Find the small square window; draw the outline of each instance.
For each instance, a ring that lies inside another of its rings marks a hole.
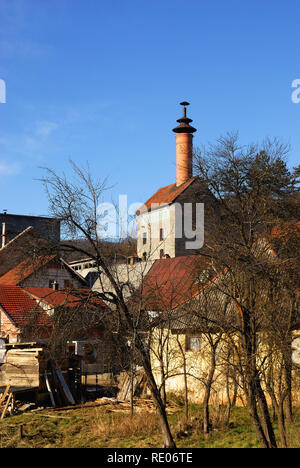
[[[56,290],[59,289],[59,284],[55,281],[57,280],[50,279],[49,282],[49,286],[50,290],[51,288]]]
[[[186,350],[189,351],[197,351],[201,350],[201,337],[200,335],[197,335],[193,336],[186,336]]]

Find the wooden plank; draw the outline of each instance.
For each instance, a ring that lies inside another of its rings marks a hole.
[[[2,419],[0,420],[4,419],[7,409],[13,394],[11,393],[9,393],[5,406],[0,419]]]
[[[46,384],[47,389],[50,395],[51,402],[53,407],[57,407],[56,406],[53,394],[48,377],[47,372],[44,373]]]
[[[64,378],[60,370],[56,370],[56,374],[63,389],[65,395],[68,401],[73,405],[75,405],[76,404],[74,399]]]
[[[11,384],[7,385],[2,397],[1,396],[0,405],[1,406],[6,398],[7,395],[10,389],[11,385],[9,385]]]

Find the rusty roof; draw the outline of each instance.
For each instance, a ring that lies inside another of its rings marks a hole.
[[[172,258],[167,258],[156,260],[146,276],[141,290],[138,292],[142,295],[143,305],[144,309],[156,311],[158,310],[163,311],[172,310],[198,294],[203,287],[212,277],[210,266],[206,258],[201,255],[191,255]]]

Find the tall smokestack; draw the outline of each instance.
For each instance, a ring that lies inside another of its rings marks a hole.
[[[176,185],[178,186],[187,180],[192,177],[193,155],[193,133],[197,131],[197,130],[189,124],[193,121],[186,117],[186,107],[190,104],[185,101],[180,103],[183,107],[183,117],[176,121],[180,124],[172,130],[176,133]]]

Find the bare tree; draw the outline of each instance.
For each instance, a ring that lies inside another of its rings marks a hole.
[[[119,331],[129,336],[135,335],[134,346],[147,377],[147,382],[157,409],[160,420],[164,446],[170,448],[175,446],[167,418],[165,406],[154,377],[151,362],[150,351],[145,341],[145,331],[149,322],[148,317],[127,301],[124,294],[125,286],[117,283],[111,267],[102,252],[97,211],[101,198],[106,187],[104,182],[99,182],[94,180],[89,169],[82,169],[72,163],[74,178],[69,180],[65,175],[60,176],[50,169],[46,169],[46,176],[42,179],[49,200],[51,213],[62,221],[68,235],[76,239],[82,238],[89,242],[90,248],[88,252],[82,247],[62,243],[61,247],[73,251],[77,251],[92,259],[95,263],[99,278],[105,273],[113,288],[108,291],[98,291],[94,293],[111,306],[114,322]]]
[[[215,199],[215,206],[206,212],[207,228],[205,246],[202,253],[208,257],[216,271],[223,273],[217,286],[220,292],[234,303],[239,316],[239,321],[236,325],[239,338],[238,344],[232,346],[238,354],[241,380],[247,400],[250,415],[262,447],[273,448],[277,445],[264,391],[258,361],[257,337],[260,332],[267,329],[270,323],[267,312],[269,303],[268,292],[271,279],[269,275],[269,265],[275,262],[275,256],[268,241],[273,227],[287,223],[295,223],[299,218],[299,201],[296,177],[288,169],[284,160],[289,148],[276,139],[266,141],[261,145],[244,146],[239,143],[237,134],[230,134],[219,139],[216,144],[197,153],[195,168],[204,186],[210,190]],[[287,274],[279,261],[277,267],[281,275]]]

